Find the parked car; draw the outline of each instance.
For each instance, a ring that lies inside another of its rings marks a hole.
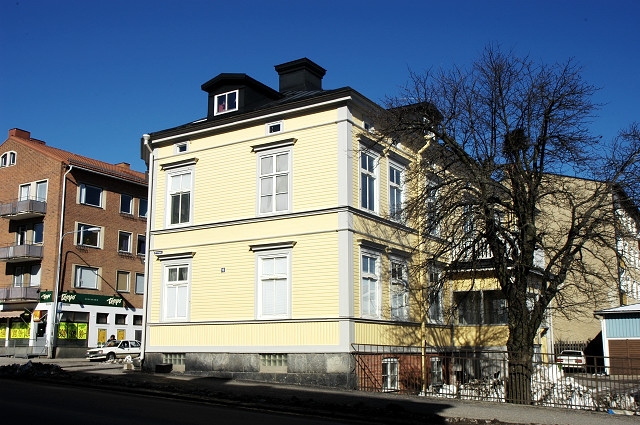
[[[127,356],[136,357],[140,356],[141,347],[140,342],[135,340],[112,340],[107,342],[104,346],[87,350],[86,358],[90,360],[114,360],[117,358],[123,358]]]
[[[583,352],[578,350],[563,350],[557,358],[556,361],[558,364],[563,366],[563,368],[567,369],[571,368],[583,370],[583,372],[586,368],[586,358]]]

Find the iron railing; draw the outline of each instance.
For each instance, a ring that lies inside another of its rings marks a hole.
[[[0,342],[4,345],[0,345],[0,357],[28,358],[32,357],[47,356],[47,349],[46,345],[41,343],[42,339],[34,340],[36,339],[12,339]]]
[[[468,350],[428,347],[423,357],[420,347],[400,347],[353,345],[358,390],[380,392],[394,392],[432,397],[483,401],[506,402],[507,397],[505,388],[509,381],[509,370],[515,371],[521,366],[527,369],[529,365],[509,365],[507,353],[502,351]],[[563,367],[556,362],[554,354],[537,354],[531,364],[531,377],[529,382],[521,383],[530,396],[524,399],[532,405],[603,411],[618,409],[640,414],[640,361],[624,358],[587,356],[584,367],[574,369]],[[511,380],[511,385],[515,385],[516,380]]]

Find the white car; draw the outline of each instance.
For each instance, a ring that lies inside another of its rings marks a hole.
[[[557,363],[567,369],[572,368],[578,369],[585,370],[586,366],[586,358],[583,352],[578,350],[563,350],[557,358]]]
[[[117,358],[123,358],[127,356],[136,357],[140,356],[141,347],[140,342],[135,340],[112,340],[107,342],[104,346],[87,350],[86,358],[90,360],[99,360],[103,359],[110,360],[114,360]]]

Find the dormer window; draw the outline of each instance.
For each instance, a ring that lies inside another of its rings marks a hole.
[[[215,115],[217,115],[229,112],[236,111],[238,108],[238,90],[233,91],[221,94],[215,96]]]

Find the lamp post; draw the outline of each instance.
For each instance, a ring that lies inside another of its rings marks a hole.
[[[57,318],[58,310],[58,303],[60,280],[63,239],[66,235],[84,232],[100,231],[100,227],[88,227],[63,233],[59,239],[58,256],[57,261],[56,276],[52,302],[53,304],[51,314],[52,323],[50,327],[51,331],[47,343],[48,347],[47,356],[50,359],[54,358],[53,351],[54,345],[55,347],[54,340],[56,339],[58,322]]]

